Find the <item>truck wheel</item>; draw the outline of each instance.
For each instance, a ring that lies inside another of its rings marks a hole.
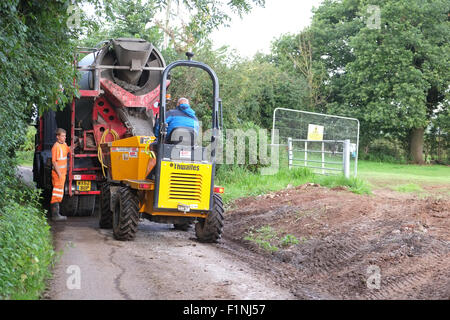
[[[41,170],[40,153],[36,153],[34,154],[33,163],[33,171],[32,169],[33,175],[33,180],[36,184],[37,188],[43,188],[41,175]]]
[[[92,216],[93,213],[95,209],[95,200],[96,196],[94,195],[81,195],[77,197],[79,198],[78,208],[77,215],[78,216]]]
[[[224,213],[222,197],[218,194],[213,194],[213,209],[211,213],[205,218],[199,218],[195,226],[196,235],[199,241],[213,243],[218,242],[221,237],[223,229]]]
[[[41,198],[40,198],[42,206],[42,207],[47,213],[47,215],[46,215],[48,219],[51,219],[50,200],[51,202],[52,191],[47,189],[42,189]]]
[[[110,184],[107,182],[103,183],[102,183],[100,187],[101,191],[100,198],[100,212],[99,227],[103,229],[111,229],[113,224],[113,215],[111,207],[111,195]]]
[[[178,224],[174,224],[174,229],[177,230],[184,231],[188,231],[190,227],[193,224],[190,222],[185,222],[187,223]]]
[[[67,216],[77,216],[78,207],[79,201],[78,196],[74,195],[71,198],[68,194],[64,195],[64,196],[60,206],[61,210],[61,214]]]
[[[78,196],[79,200],[77,214],[75,215],[80,216],[92,216],[95,210],[96,196],[97,195],[80,195]],[[95,191],[97,190],[97,186],[95,182],[92,182],[91,189],[91,191]]]
[[[128,187],[120,187],[118,191],[117,197],[115,197],[113,215],[113,234],[116,239],[125,241],[134,239],[137,231],[139,220],[139,200],[135,190]]]

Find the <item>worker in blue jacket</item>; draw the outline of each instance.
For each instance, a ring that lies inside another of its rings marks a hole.
[[[166,114],[167,132],[167,138],[171,137],[172,131],[177,128],[182,128],[193,129],[196,135],[198,135],[199,127],[199,123],[194,110],[190,107],[188,99],[183,97],[178,100],[176,108],[168,111]],[[155,128],[155,134],[157,138],[159,135],[159,121],[157,121]]]

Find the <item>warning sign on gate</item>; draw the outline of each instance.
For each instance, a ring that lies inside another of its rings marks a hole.
[[[313,124],[309,124],[308,127],[308,135],[307,140],[309,140],[322,141],[323,139],[324,126],[317,125]]]

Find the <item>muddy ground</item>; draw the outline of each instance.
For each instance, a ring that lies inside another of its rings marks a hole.
[[[342,188],[329,189],[310,184],[262,196],[240,199],[232,204],[233,208],[227,211],[227,221],[225,229],[225,241],[223,245],[256,270],[267,273],[275,282],[288,289],[299,299],[450,299],[450,201],[448,196],[436,195],[425,198],[414,195],[385,190],[376,190],[372,196],[354,194]],[[287,236],[297,239],[298,243],[280,241]]]

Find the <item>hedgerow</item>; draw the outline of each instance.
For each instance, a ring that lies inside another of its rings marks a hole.
[[[50,108],[54,108],[56,100],[62,107],[75,92],[73,80],[76,74],[72,65],[73,57],[73,33],[66,24],[69,13],[68,8],[70,1],[62,0],[49,1],[27,0],[2,0],[0,4],[0,127],[2,131],[0,138],[0,299],[37,299],[44,288],[45,279],[49,276],[48,268],[52,260],[53,254],[49,229],[43,212],[38,203],[37,191],[30,190],[18,182],[15,176],[17,161],[17,153],[24,145],[28,126],[35,116]]]
[[[23,185],[20,181],[16,181],[17,189],[7,189],[5,195],[8,197],[0,213],[0,299],[38,299],[45,288],[45,282],[50,276],[50,268],[53,261],[54,255],[49,226],[46,220],[45,214],[38,202],[39,192],[32,188]]]

